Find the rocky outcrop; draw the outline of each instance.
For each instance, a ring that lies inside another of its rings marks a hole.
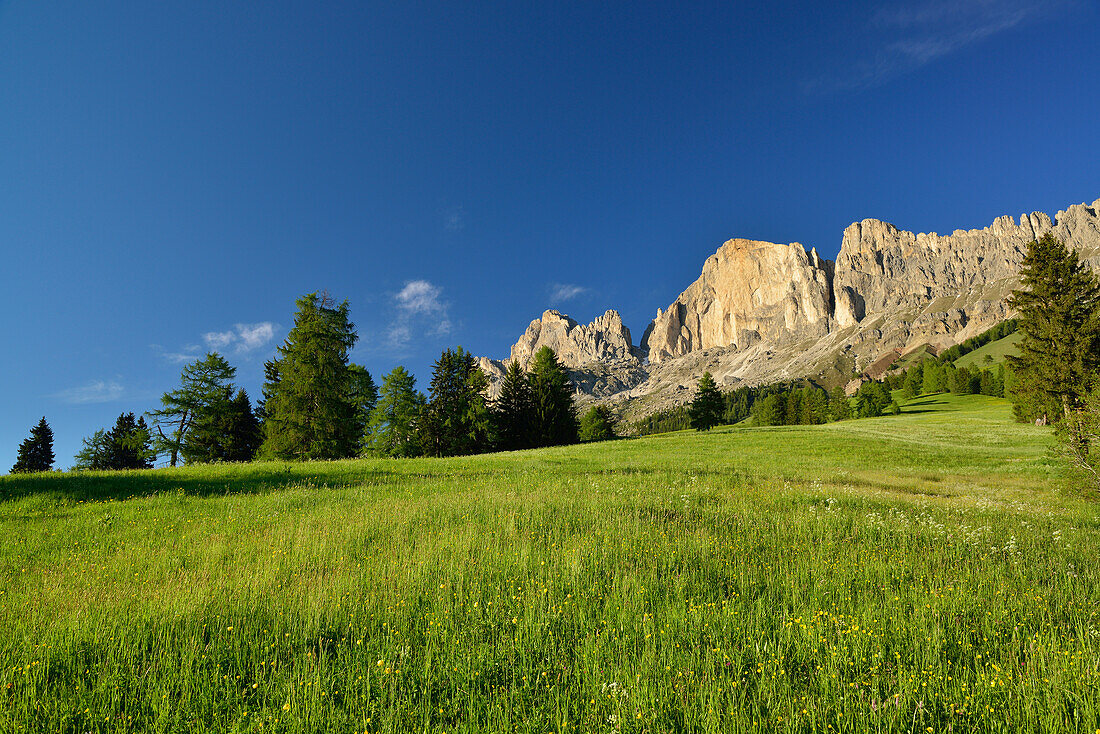
[[[540,318],[532,321],[525,332],[511,349],[509,360],[516,360],[526,369],[535,352],[543,346],[547,346],[554,350],[560,362],[566,367],[575,368],[594,361],[614,361],[626,359],[637,359],[630,332],[616,311],[610,309],[587,325],[581,325],[570,317],[555,310],[546,310]]]
[[[822,336],[828,332],[832,306],[832,264],[797,243],[786,245],[735,238],[725,243],[704,264],[701,276],[664,311],[660,310],[644,335],[643,344],[650,361],[655,363],[682,356],[690,352],[718,347],[742,349],[762,341],[771,342]]]
[[[633,346],[631,334],[616,311],[610,309],[587,325],[581,325],[570,317],[555,310],[546,310],[540,318],[532,321],[525,332],[513,346],[508,360],[495,360],[483,357],[478,360],[479,367],[490,377],[491,393],[506,371],[507,363],[515,359],[526,370],[535,353],[544,346],[550,347],[563,365],[573,373],[574,383],[586,393],[611,394],[633,386],[645,378],[644,374],[640,376],[641,360],[637,348]],[[586,367],[590,368],[582,372],[577,371]]]

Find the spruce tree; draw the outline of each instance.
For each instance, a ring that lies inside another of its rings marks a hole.
[[[371,417],[368,444],[368,451],[375,455],[395,457],[410,457],[419,456],[421,452],[418,440],[418,428],[426,402],[423,394],[415,389],[415,377],[402,366],[397,366],[383,378],[378,401]]]
[[[136,418],[133,412],[121,414],[116,421],[115,425],[106,435],[106,447],[105,468],[112,470],[146,469],[152,468],[156,453],[151,446],[151,435],[144,418]]]
[[[838,386],[830,393],[829,406],[829,416],[831,420],[837,421],[850,419],[852,416],[852,410],[850,400],[843,387]]]
[[[1014,372],[1014,411],[1018,420],[1029,421],[1044,416],[1051,420],[1058,420],[1077,408],[1100,364],[1100,285],[1095,274],[1080,260],[1076,251],[1068,248],[1050,232],[1029,244],[1021,269],[1021,288],[1012,292],[1009,302],[1019,313],[1018,326],[1021,336],[1017,344],[1019,356],[1011,355],[1007,358]]]
[[[421,446],[425,453],[432,456],[468,455],[485,451],[489,448],[490,420],[484,392],[488,386],[487,379],[472,356],[461,347],[445,350],[434,364],[426,414],[421,426]]]
[[[576,443],[579,439],[577,418],[572,396],[572,386],[566,370],[559,362],[553,350],[543,345],[533,356],[530,366],[530,382],[534,404],[533,421],[535,441],[536,446],[550,446]]]
[[[22,473],[42,472],[51,470],[55,458],[53,450],[53,433],[44,416],[31,430],[29,437],[22,442],[18,448],[17,459],[11,470],[11,474]]]
[[[696,393],[689,407],[689,415],[692,428],[701,431],[708,430],[718,424],[724,410],[724,400],[711,374],[707,370],[698,381]]]
[[[357,340],[347,301],[338,304],[326,294],[310,293],[298,299],[294,325],[283,344],[277,348],[278,356],[274,370],[278,380],[264,387],[271,395],[264,400],[264,440],[260,453],[267,457],[300,460],[345,458],[358,454],[361,434],[357,432],[356,406],[353,400],[352,372],[349,368],[348,353]]]
[[[498,397],[492,404],[491,413],[493,421],[497,449],[508,451],[526,449],[534,445],[533,425],[534,401],[527,373],[520,366],[519,361],[513,360],[509,363]]]

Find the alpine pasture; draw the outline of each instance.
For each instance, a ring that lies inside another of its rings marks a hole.
[[[1012,423],[1010,403],[990,397],[935,395],[909,401],[901,415],[812,426],[723,429],[466,458],[246,464],[110,473],[47,474],[0,477],[0,732],[388,732],[1075,731],[1100,731],[1100,505],[1069,488],[1048,448],[1049,430]]]

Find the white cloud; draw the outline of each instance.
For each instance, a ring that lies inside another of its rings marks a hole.
[[[236,323],[232,330],[221,332],[208,332],[203,335],[203,339],[208,348],[215,350],[223,350],[232,346],[237,354],[246,354],[264,346],[273,340],[277,326],[271,322],[261,322],[253,324]]]
[[[872,56],[845,72],[810,80],[804,86],[806,91],[813,93],[826,93],[870,88],[879,86],[896,77],[913,71],[983,40],[1016,27],[1025,21],[1047,14],[1066,4],[1057,0],[1042,2],[1035,0],[926,0],[922,2],[885,5],[871,16],[872,37],[884,40],[869,44]]]
[[[415,333],[422,333],[432,337],[449,335],[453,328],[449,315],[449,304],[441,300],[442,289],[425,279],[408,280],[394,298],[394,303],[397,313],[396,318],[387,331],[387,344],[392,350],[402,349],[412,341]]]
[[[240,342],[237,350],[249,351],[260,348],[274,339],[275,325],[270,322],[263,322],[261,323],[248,325],[244,324],[237,324],[236,327]]]
[[[411,314],[427,314],[441,312],[444,308],[438,299],[442,290],[425,280],[408,281],[396,297],[398,308]]]
[[[119,400],[123,395],[125,391],[122,385],[114,381],[95,380],[85,385],[66,389],[52,395],[53,398],[72,404],[80,404],[103,403]]]
[[[556,303],[571,300],[585,293],[588,289],[581,286],[570,284],[553,284],[550,295],[550,299],[552,303]]]
[[[234,340],[236,336],[233,331],[227,331],[225,332],[208,332],[203,334],[203,338],[208,347],[215,349],[222,349],[231,344]]]

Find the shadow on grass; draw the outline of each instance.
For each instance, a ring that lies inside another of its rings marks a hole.
[[[44,473],[0,478],[0,503],[32,496],[52,497],[61,500],[93,502],[111,500],[122,500],[166,494],[204,497],[237,494],[261,494],[291,487],[322,486],[333,488],[384,480],[406,475],[373,466],[349,467],[337,472],[309,463],[266,465],[236,464],[181,468],[107,472]]]

